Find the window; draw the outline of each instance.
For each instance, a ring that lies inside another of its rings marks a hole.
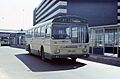
[[[76,24],[72,23],[74,24],[54,24],[52,30],[52,38],[57,39],[71,39],[72,43],[88,43],[88,33],[87,26],[84,24]]]
[[[42,29],[41,30],[40,37],[44,37],[45,35],[45,26],[44,26],[40,28]]]
[[[77,27],[73,27],[72,30],[72,37],[76,37],[77,39]]]
[[[37,37],[38,33],[38,28],[35,28],[34,31],[34,37]]]
[[[34,29],[32,29],[31,32],[31,37],[33,37],[34,31]]]
[[[71,34],[71,30],[69,26],[67,29],[66,27],[66,34],[68,35],[65,37],[69,39],[71,36],[70,32]]]
[[[94,46],[93,45],[94,38],[95,34],[94,36],[95,32],[94,34],[94,29],[90,29],[89,32],[90,41],[89,44],[90,42],[90,47]]]
[[[80,29],[80,43],[84,43],[85,42],[85,38],[86,34],[85,36],[86,32],[86,27],[81,26]]]
[[[47,33],[46,31],[46,37],[50,37],[51,35],[51,27],[50,26],[52,25],[48,25],[47,30],[46,28]]]
[[[40,37],[40,27],[36,28],[35,27],[34,33],[35,38],[36,37]]]
[[[30,30],[29,33],[30,37],[32,37],[32,30]]]
[[[41,30],[39,26],[38,29],[37,37],[40,37],[40,32]]]
[[[104,37],[103,33],[103,29],[95,29],[95,33],[94,40],[93,39],[94,45],[95,47],[99,47],[103,46],[103,41],[104,43],[103,39]]]
[[[27,36],[25,37],[29,37],[29,31],[26,31],[25,35]]]
[[[111,46],[118,45],[118,38],[117,29],[106,29],[105,32],[105,46]]]
[[[69,36],[70,38],[70,25],[68,24],[54,24],[52,30],[52,38],[57,39],[64,39],[69,38],[70,40]]]
[[[81,25],[83,24],[77,25],[77,24],[73,26],[72,27],[72,42],[75,43],[88,43],[89,39],[88,38],[88,33],[87,26],[85,25]]]

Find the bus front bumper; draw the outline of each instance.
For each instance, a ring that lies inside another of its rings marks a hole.
[[[45,54],[48,56],[45,56],[49,59],[53,59],[66,58],[70,57],[71,58],[88,58],[89,56],[89,54],[76,54],[72,55],[74,54],[71,54],[67,55],[69,54],[65,55],[66,54],[62,55],[57,55]]]

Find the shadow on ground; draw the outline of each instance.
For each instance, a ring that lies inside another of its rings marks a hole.
[[[40,57],[30,55],[28,54],[17,54],[19,55],[15,55],[18,59],[22,61],[32,72],[43,72],[54,71],[69,70],[70,70],[82,67],[86,65],[86,64],[78,62],[74,62],[69,59],[58,59],[50,61],[51,60],[43,61],[39,58]]]

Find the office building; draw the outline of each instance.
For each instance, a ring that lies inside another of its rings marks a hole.
[[[40,5],[36,8],[34,10],[34,17],[33,21],[34,25],[40,22],[44,22],[45,21],[53,18],[58,16],[65,15],[67,12],[67,8],[66,10],[67,5],[67,1],[65,0],[43,0],[41,4],[40,2]]]
[[[35,8],[33,12],[33,25],[36,25],[38,23],[43,22],[58,16],[67,15],[76,15],[82,18],[87,19],[91,27],[92,26],[93,26],[115,24],[117,23],[117,0],[43,0],[38,7]]]

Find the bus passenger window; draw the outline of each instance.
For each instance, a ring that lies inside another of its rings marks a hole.
[[[34,31],[34,36],[37,37],[38,31],[37,27]]]
[[[51,32],[51,28],[50,27],[46,29],[46,37],[50,37]]]
[[[40,37],[40,27],[38,28],[38,32],[37,36]]]
[[[42,27],[41,30],[40,37],[44,37],[45,35],[45,27]]]

